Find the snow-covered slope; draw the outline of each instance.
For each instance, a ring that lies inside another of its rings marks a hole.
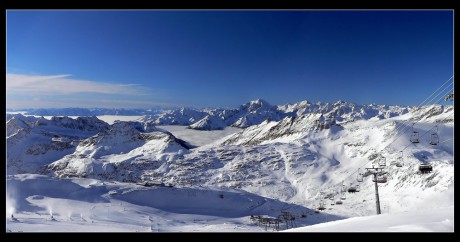
[[[393,214],[387,214],[362,217],[357,217],[331,222],[287,230],[284,232],[454,232],[454,209],[453,205],[448,207],[422,210],[418,211],[404,212]]]
[[[340,219],[341,217],[325,214],[316,214],[309,208],[264,197],[239,190],[227,189],[205,189],[198,187],[177,188],[173,187],[148,187],[132,184],[113,182],[102,182],[97,180],[80,178],[74,179],[55,179],[45,176],[26,174],[7,177],[7,232],[20,232],[49,231],[54,232],[87,231],[96,232],[107,231],[118,232],[123,231],[158,232],[199,231],[239,231],[243,232],[260,231],[266,231],[265,226],[261,226],[250,219],[250,215],[258,215],[266,217],[276,217],[280,210],[288,211],[297,217],[296,221],[299,226],[303,226]],[[273,230],[272,224],[269,230]]]
[[[318,224],[309,226],[286,230],[286,232],[454,232],[454,217],[453,194],[454,188],[452,185],[445,193],[433,193],[421,203],[415,206],[409,211],[386,213],[379,215],[375,215],[359,217],[355,217],[342,220]]]
[[[48,170],[55,171],[56,176],[63,177],[79,176],[84,177],[88,176],[109,179],[113,179],[121,181],[139,181],[143,175],[144,170],[149,169],[156,169],[165,164],[166,161],[174,160],[178,156],[188,151],[185,142],[175,138],[172,134],[161,131],[157,131],[144,133],[143,127],[137,122],[117,122],[111,126],[109,130],[97,134],[79,143],[74,153],[68,155],[54,162],[48,166]]]

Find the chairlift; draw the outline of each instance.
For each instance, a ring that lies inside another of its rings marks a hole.
[[[340,200],[337,200],[335,204],[337,205],[341,205],[344,203]]]
[[[379,160],[378,165],[381,167],[385,167],[386,165],[386,158],[382,156]]]
[[[335,205],[334,198],[333,196],[330,200],[331,200],[331,205]]]
[[[358,169],[357,181],[359,182],[363,182],[363,175],[360,171],[360,169]]]
[[[430,144],[433,145],[437,145],[439,142],[439,137],[437,133],[438,129],[437,125],[435,126],[436,130],[437,131],[434,131],[431,135],[431,139]]]
[[[344,183],[342,183],[341,193],[342,191],[342,193],[347,191],[347,189]]]
[[[400,153],[396,160],[396,167],[402,167],[403,165],[403,151],[400,151]]]
[[[331,194],[330,193],[329,198],[332,202],[334,200],[334,196],[335,195]]]
[[[378,174],[377,176],[373,178],[373,182],[382,183],[386,183],[387,181],[387,176],[386,176],[382,174]]]
[[[326,209],[325,206],[325,202],[322,200],[321,199],[319,205],[317,209],[320,210],[325,210]]]
[[[343,192],[341,197],[339,198],[342,200],[346,200],[346,194],[347,193]]]
[[[348,187],[348,192],[351,193],[359,192],[359,185],[353,186],[351,183],[349,189]]]
[[[430,164],[426,163],[427,164],[420,164],[419,167],[419,171],[423,174],[432,172],[432,166]]]
[[[412,128],[413,131],[411,135],[410,140],[413,143],[419,143],[419,133],[416,131],[415,131],[413,127],[415,123],[413,123]]]

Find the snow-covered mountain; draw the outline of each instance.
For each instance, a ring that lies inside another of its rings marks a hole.
[[[160,115],[146,116],[141,121],[153,120],[156,125],[185,125],[195,129],[206,130],[223,129],[224,127],[222,123],[226,126],[230,126],[244,128],[260,123],[265,120],[278,120],[288,115],[279,110],[277,106],[273,106],[261,99],[258,99],[242,105],[236,109],[211,109],[209,108],[200,110],[189,108],[182,108],[175,110],[168,111]]]
[[[226,119],[227,125],[235,127],[244,128],[254,125],[259,124],[265,120],[272,120],[276,121],[286,116],[287,114],[279,110],[277,106],[273,106],[266,101],[261,99],[257,99],[241,106],[237,109],[233,115]]]
[[[97,122],[94,118],[84,121],[62,118],[46,119],[25,117],[20,115],[7,117],[7,152],[8,174],[39,172],[60,178],[77,177],[106,181],[133,182],[147,184],[165,184],[179,189],[222,190],[230,189],[312,209],[317,208],[320,202],[327,202],[324,214],[340,217],[365,216],[375,214],[374,185],[371,176],[364,177],[362,182],[357,181],[358,174],[364,173],[364,168],[378,167],[383,169],[388,182],[378,184],[382,213],[403,212],[417,207],[435,194],[441,196],[451,190],[454,184],[453,153],[454,106],[429,105],[418,108],[378,105],[357,105],[341,102],[330,104],[311,104],[307,102],[282,107],[270,106],[261,100],[241,106],[237,111],[227,112],[211,110],[183,110],[184,117],[180,118],[180,112],[163,116],[161,120],[178,121],[206,129],[213,129],[222,124],[233,125],[242,118],[255,124],[213,143],[189,150],[186,142],[175,138],[172,134],[155,128],[156,120],[147,118],[141,122],[117,122],[111,126]],[[427,174],[419,173],[419,164],[431,164],[433,171]],[[47,168],[41,170],[28,166],[38,160]],[[413,143],[409,140],[414,133],[419,136],[420,143]],[[342,189],[358,188],[358,193],[344,193]],[[430,145],[434,133],[440,141],[437,145]],[[256,208],[263,206],[264,202],[255,202],[251,207]],[[141,197],[129,201],[141,204]],[[268,206],[262,214],[270,215]],[[198,119],[193,122],[189,120],[193,117]],[[214,119],[222,121],[216,125]]]
[[[293,113],[298,116],[310,113],[321,113],[328,117],[335,117],[339,121],[348,121],[360,119],[364,119],[379,118],[377,119],[389,118],[404,114],[410,111],[410,107],[379,105],[372,104],[368,105],[359,105],[342,101],[338,101],[332,104],[319,102],[317,103],[311,103],[307,101],[303,101],[293,104],[280,105],[278,108],[287,113]]]
[[[193,124],[189,126],[189,128],[199,130],[221,130],[225,128],[226,126],[223,120],[218,117],[214,116],[207,115],[207,116]]]
[[[92,161],[106,155],[117,154],[124,152],[128,152],[147,143],[152,144],[151,140],[163,140],[152,149],[161,152],[173,149],[174,145],[168,143],[173,143],[182,148],[187,147],[187,143],[176,138],[168,132],[157,130],[152,122],[145,122],[143,123],[131,121],[119,121],[111,125],[104,122],[95,117],[79,117],[75,119],[67,117],[53,117],[49,120],[44,118],[27,117],[20,114],[7,115],[7,163],[8,173],[31,173],[38,172],[42,167],[67,156],[71,157],[86,158]],[[62,162],[58,162],[62,168]]]
[[[369,105],[359,105],[342,101],[338,101],[332,104],[326,103],[312,103],[307,100],[292,104],[278,105],[271,105],[266,101],[261,99],[257,99],[244,104],[235,109],[212,108],[198,109],[186,107],[176,108],[154,108],[145,110],[143,109],[107,109],[95,108],[91,109],[77,108],[51,109],[31,109],[26,111],[26,115],[58,116],[85,116],[108,115],[145,115],[138,121],[143,122],[150,122],[156,125],[181,125],[195,127],[200,130],[218,130],[224,128],[221,123],[220,120],[227,126],[243,128],[259,124],[266,120],[273,121],[278,121],[286,117],[296,117],[307,114],[316,113],[322,114],[328,118],[333,118],[340,122],[361,119],[367,120],[372,118],[381,119],[393,117],[404,114],[410,111],[411,107],[392,106],[371,104]],[[209,125],[208,122],[219,123],[219,125]]]
[[[296,103],[276,106],[270,104],[266,101],[261,99],[257,99],[242,105],[235,109],[201,109],[183,108],[167,111],[161,114],[144,116],[140,121],[152,121],[157,125],[183,125],[202,130],[218,130],[223,128],[222,124],[216,125],[206,124],[210,122],[217,123],[221,121],[227,126],[242,128],[260,124],[266,120],[273,121],[278,121],[287,117],[297,117],[309,114],[322,114],[326,118],[332,118],[337,121],[341,122],[350,121],[361,119],[367,120],[372,118],[379,119],[383,119],[402,115],[409,112],[412,108],[408,107],[380,105],[360,105],[339,101],[331,104],[327,103],[311,103],[307,101],[303,101]]]
[[[81,143],[75,153],[51,164],[48,168],[60,176],[78,176],[102,179],[120,179],[124,181],[153,181],[182,187],[198,185],[211,189],[215,187],[225,187],[243,190],[275,199],[316,207],[321,193],[337,194],[342,185],[349,187],[356,185],[356,174],[359,167],[375,165],[376,157],[386,157],[386,168],[390,182],[381,185],[382,203],[389,209],[402,209],[401,204],[393,203],[391,199],[407,202],[402,207],[423,201],[423,193],[430,194],[434,191],[444,192],[453,183],[453,144],[445,142],[436,146],[429,145],[430,135],[420,137],[421,143],[417,145],[410,143],[409,139],[412,132],[411,123],[416,120],[414,128],[421,135],[437,124],[439,138],[446,139],[453,138],[453,107],[427,106],[402,115],[380,119],[359,120],[339,122],[333,118],[327,118],[319,113],[310,113],[294,117],[286,117],[279,121],[265,121],[260,124],[249,127],[228,137],[221,142],[201,147],[189,152],[164,134],[150,139],[155,141],[155,146],[145,139],[126,137],[123,133],[109,137],[125,137],[119,144],[130,140],[121,151],[115,146],[93,142],[100,136],[95,136]],[[338,210],[348,216],[372,214],[375,209],[372,202],[358,203],[359,199],[363,200],[372,199],[373,187],[371,181],[361,184],[361,194],[350,197],[351,203],[342,207],[350,210]],[[418,163],[432,162],[435,171],[430,175],[418,175]],[[393,165],[400,151],[407,146],[404,152],[404,165],[402,169]],[[159,144],[177,147],[168,151],[155,149]],[[407,200],[407,194],[419,194],[417,199]],[[382,150],[397,135],[402,135],[386,149]],[[141,134],[136,129],[130,129],[136,138]],[[430,113],[430,110],[439,110],[428,117],[421,113]],[[102,149],[109,149],[98,156],[93,156]],[[128,178],[121,178],[121,173],[128,177],[127,170],[133,175]],[[77,159],[80,154],[85,154],[85,158]]]
[[[81,117],[74,119],[63,117],[54,117],[50,120],[42,118],[26,117],[19,114],[7,116],[7,165],[8,173],[19,173],[36,172],[39,167],[50,163],[74,151],[79,141],[90,136],[108,129],[109,125],[95,117]]]
[[[140,180],[144,170],[149,172],[160,167],[164,161],[170,161],[175,159],[182,154],[187,153],[188,149],[186,143],[174,137],[172,134],[158,130],[146,132],[142,129],[138,122],[116,122],[106,131],[101,132],[80,142],[73,153],[65,156],[49,165],[48,169],[55,171],[59,177],[65,177],[78,176],[82,177],[93,176],[102,177],[106,179],[112,179],[131,182]]]

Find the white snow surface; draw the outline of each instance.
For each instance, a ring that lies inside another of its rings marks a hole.
[[[454,187],[452,185],[445,194],[434,194],[423,202],[410,211],[391,213],[387,213],[379,215],[356,217],[335,221],[297,228],[286,230],[284,232],[454,232],[454,217],[453,194]]]
[[[283,232],[454,232],[454,228],[453,224],[454,220],[454,207],[452,206],[433,209],[428,209],[420,211],[403,212],[392,214],[386,214],[361,217],[357,217],[336,221],[287,230]]]
[[[205,130],[204,131],[198,130],[190,129],[186,126],[176,125],[161,125],[155,127],[165,130],[171,133],[176,137],[185,141],[194,146],[202,146],[207,145],[226,137],[227,136],[235,133],[241,131],[241,128],[231,127],[227,127],[222,130],[209,130],[211,131]]]

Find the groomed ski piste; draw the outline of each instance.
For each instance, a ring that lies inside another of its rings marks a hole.
[[[7,117],[7,232],[125,231],[130,232],[263,232],[267,231],[312,232],[452,232],[454,223],[453,204],[454,175],[453,106],[428,105],[417,108],[394,107],[385,114],[372,108],[347,111],[348,104],[341,102],[329,111],[336,114],[334,122],[328,122],[326,112],[302,111],[294,105],[281,107],[285,111],[296,110],[297,115],[268,120],[246,127],[218,125],[218,130],[197,130],[185,125],[151,124],[151,117],[108,123],[92,118],[42,118],[15,114]],[[387,182],[378,184],[382,215],[376,215],[375,186],[371,176],[364,177],[361,183],[356,178],[371,166],[384,168]],[[432,172],[422,174],[419,169],[420,164],[432,165]],[[357,185],[360,191],[351,193],[341,191]],[[435,146],[430,144],[434,132],[440,140]],[[419,143],[410,142],[414,132],[418,132]],[[403,166],[395,166],[402,152]],[[326,209],[318,210],[320,203],[324,203]],[[293,218],[283,220],[283,214]],[[384,156],[385,166],[379,164]],[[206,119],[199,124],[209,124]],[[354,118],[360,112],[361,118]]]

